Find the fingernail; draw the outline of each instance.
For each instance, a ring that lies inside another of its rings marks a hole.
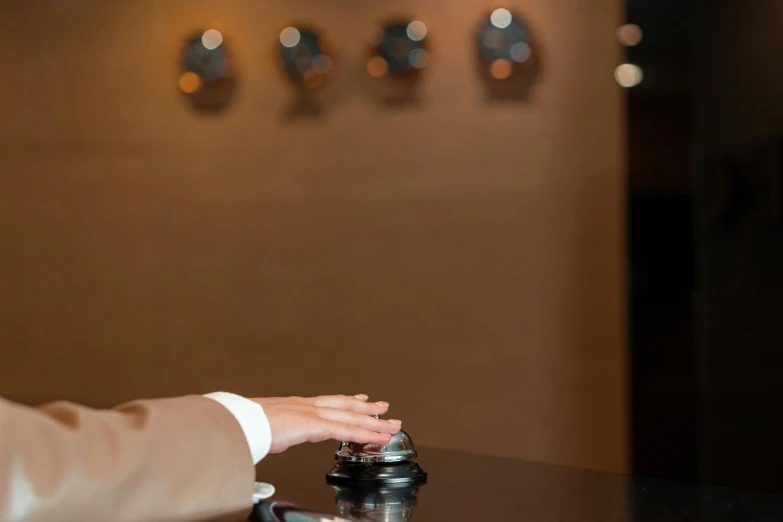
[[[388,422],[393,424],[400,425],[401,425],[401,421],[396,419],[388,419]]]
[[[356,399],[364,401],[368,400],[369,397],[367,395],[363,394],[358,394],[354,396]]]
[[[387,407],[390,405],[386,402],[382,401],[380,401],[376,402],[376,404],[381,407]]]

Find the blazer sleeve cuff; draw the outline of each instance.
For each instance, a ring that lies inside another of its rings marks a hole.
[[[254,465],[261,461],[270,451],[272,438],[271,429],[268,419],[261,405],[253,401],[235,394],[224,392],[214,392],[204,396],[216,401],[225,407],[237,420],[244,434],[248,444]]]

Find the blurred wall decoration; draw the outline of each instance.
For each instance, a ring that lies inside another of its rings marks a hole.
[[[230,102],[235,90],[237,78],[236,64],[222,33],[216,27],[200,31],[193,36],[187,39],[182,52],[181,69],[178,79],[178,86],[182,93],[188,96],[194,107],[204,110],[219,110],[223,108]]]
[[[427,24],[420,19],[402,18],[388,21],[380,25],[372,38],[367,66],[368,73],[375,78],[418,78],[423,70],[428,66],[430,59],[429,43],[431,39],[428,35],[429,30]]]
[[[290,23],[282,28],[275,39],[273,59],[293,89],[289,89],[289,100],[284,109],[285,119],[289,122],[321,118],[326,114],[327,108],[337,106],[340,93],[340,86],[328,85],[333,82],[338,62],[337,45],[326,32],[307,22]]]
[[[490,99],[526,101],[530,94],[530,89],[539,71],[541,64],[541,53],[535,42],[528,23],[519,13],[500,7],[491,11],[482,18],[476,32],[475,41],[480,73],[485,82]]]
[[[527,0],[524,15],[545,45],[548,64],[525,104],[490,105],[475,71],[475,42],[470,32],[487,5],[475,0],[396,2],[393,8],[428,20],[428,36],[437,35],[438,61],[421,84],[426,103],[416,110],[385,110],[372,101],[354,74],[373,81],[363,67],[369,28],[387,15],[390,3],[226,0],[38,1],[0,4],[0,29],[18,45],[0,47],[8,81],[0,83],[0,243],[0,341],[5,355],[0,370],[0,395],[30,404],[61,397],[103,407],[131,398],[226,390],[249,395],[363,393],[392,402],[392,408],[420,444],[617,471],[627,466],[624,247],[623,102],[612,72],[621,59],[615,34],[622,8],[615,0]],[[328,117],[293,121],[278,117],[290,98],[291,87],[277,77],[270,43],[285,25],[305,13],[333,32],[346,62],[357,67],[330,80],[344,94],[330,104]],[[171,85],[172,64],[182,53],[182,34],[215,20],[241,68],[242,87],[216,119],[184,109]]]
[[[422,98],[420,97],[421,83],[426,72],[433,68],[433,54],[431,28],[427,20],[420,16],[399,16],[391,17],[384,15],[377,22],[368,38],[365,68],[370,81],[363,82],[366,90],[377,104],[397,108],[407,105],[414,106],[421,106]]]
[[[277,45],[277,51],[280,67],[286,76],[295,86],[308,90],[313,90],[322,87],[329,76],[333,72],[335,59],[335,45],[322,35],[321,31],[306,25],[294,24],[285,27],[280,32]]]

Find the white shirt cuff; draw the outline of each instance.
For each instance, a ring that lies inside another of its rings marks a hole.
[[[218,402],[228,409],[231,414],[236,418],[248,442],[254,465],[261,461],[269,452],[271,445],[271,428],[265,412],[260,404],[235,394],[223,392],[214,392],[204,396]]]

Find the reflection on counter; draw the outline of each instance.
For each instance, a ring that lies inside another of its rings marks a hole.
[[[417,497],[420,487],[419,485],[409,486],[386,487],[378,489],[353,488],[333,486],[337,507],[340,514],[350,520],[356,520],[392,522],[408,522],[411,518],[417,503]]]

